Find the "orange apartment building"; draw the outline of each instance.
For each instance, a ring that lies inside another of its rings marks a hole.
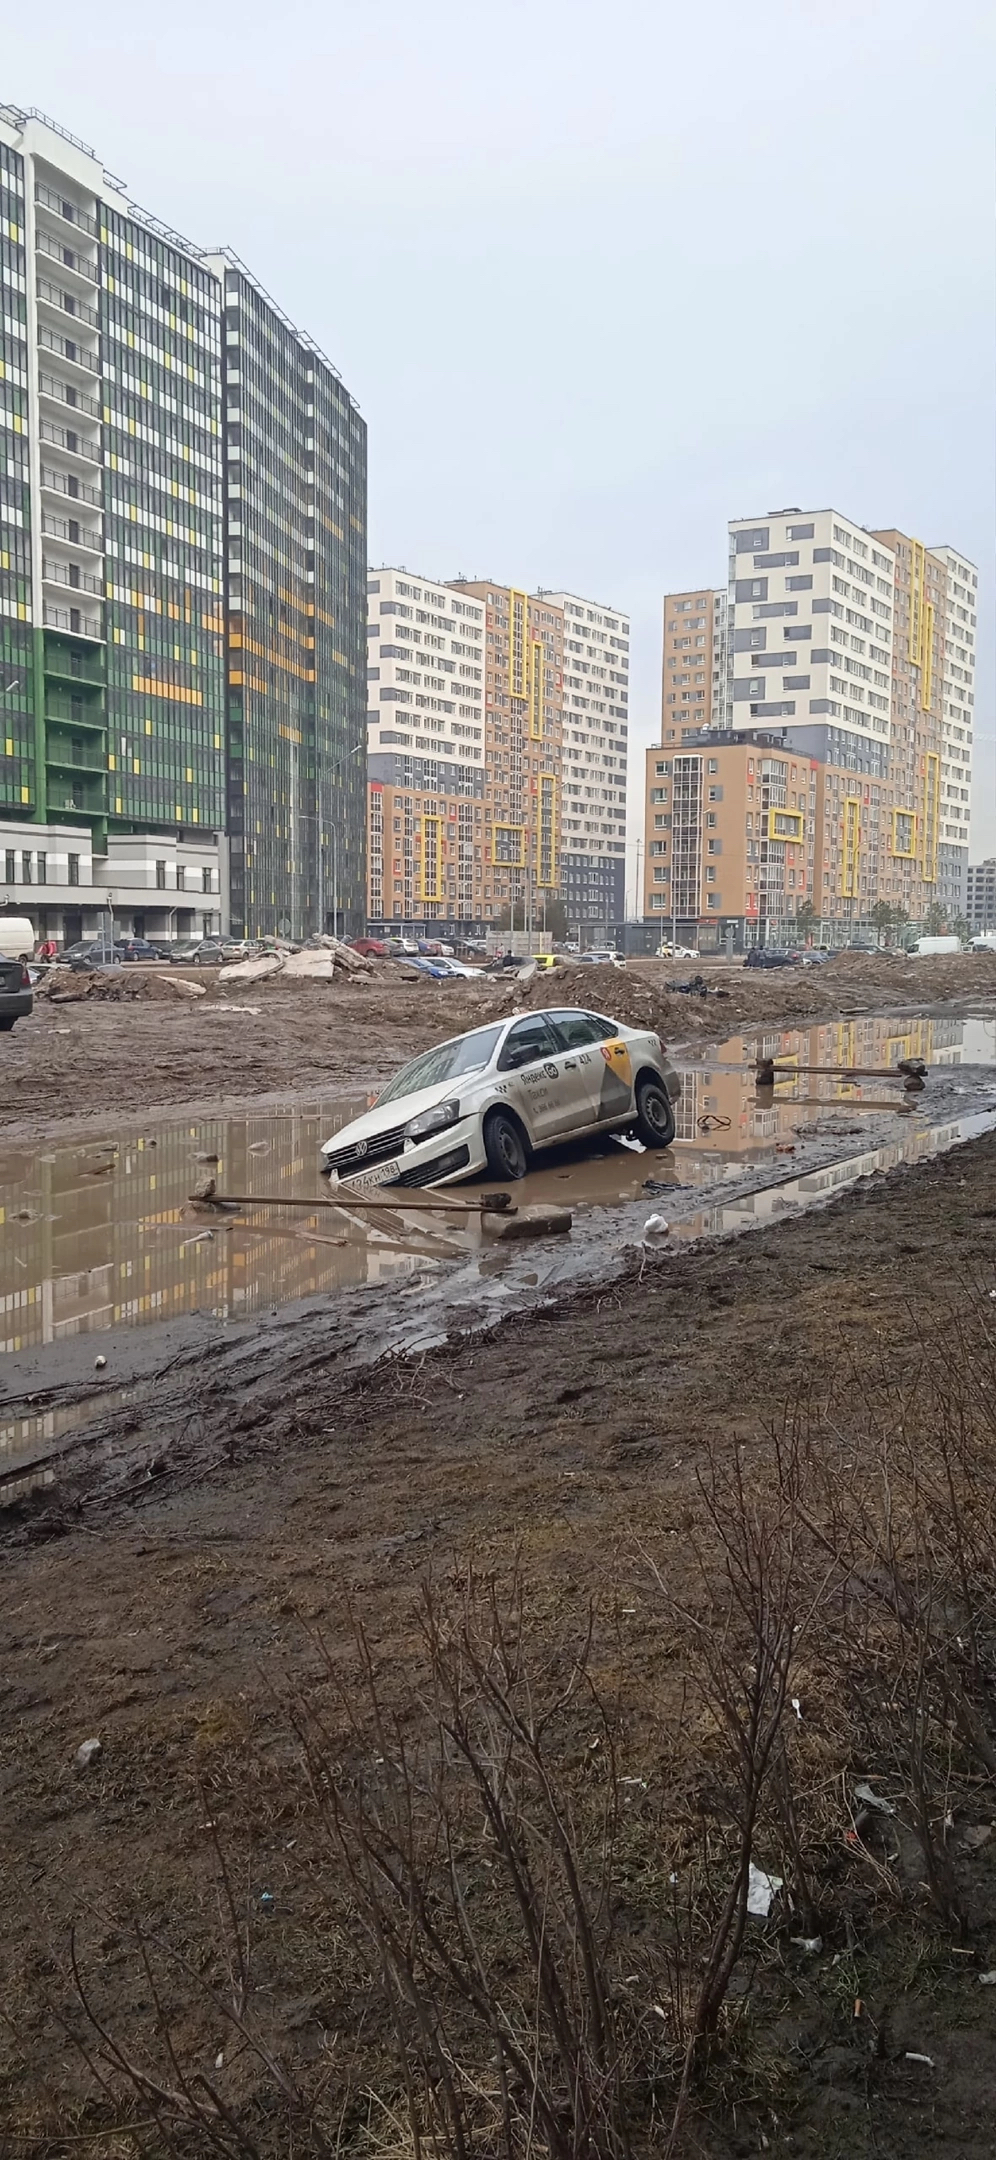
[[[954,750],[944,700],[948,679],[969,681],[967,668],[947,667],[946,635],[970,639],[970,606],[954,618],[946,556],[893,529],[850,538],[845,558],[846,529],[832,525],[833,546],[816,548],[812,560],[829,567],[826,598],[796,602],[814,586],[796,551],[766,552],[768,530],[734,534],[736,569],[790,569],[784,596],[771,577],[732,581],[722,635],[729,640],[730,671],[705,667],[711,601],[718,646],[721,595],[702,590],[665,597],[661,743],[646,750],[643,921],[702,949],[802,938],[794,917],[819,918],[823,935],[843,942],[882,900],[919,922],[945,889],[945,777],[953,798],[970,753],[968,700],[954,717],[965,725]],[[845,673],[828,684],[837,695],[868,700],[869,711],[846,709],[860,732],[823,725],[841,712],[821,697],[788,701],[777,693],[825,686],[810,672],[740,682],[738,672],[828,664]],[[818,631],[832,646],[817,651],[815,630],[798,621],[800,606],[831,619]],[[808,522],[790,527],[788,539],[824,537]],[[863,563],[873,541],[890,550]],[[734,725],[752,698],[749,727]],[[755,539],[763,551],[746,561]]]
[[[368,859],[370,925],[482,934],[516,911],[516,926],[543,928],[546,899],[560,892],[561,779],[563,746],[563,609],[547,599],[486,581],[437,585],[399,570],[379,570],[370,580]]]
[[[727,591],[701,588],[665,595],[663,611],[662,698],[662,740],[674,742],[681,727],[699,728],[725,725]]]
[[[823,763],[788,746],[783,730],[686,730],[680,744],[651,746],[646,752],[646,845],[644,919],[660,923],[661,933],[705,951],[718,949],[731,937],[735,950],[774,939],[807,903],[816,916],[848,922],[864,918],[875,895],[876,865],[887,816],[886,788],[868,777]]]

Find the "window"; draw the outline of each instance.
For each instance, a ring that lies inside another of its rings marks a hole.
[[[181,891],[186,890],[186,876],[185,867],[181,865],[177,865],[176,874],[176,890]]]
[[[584,1047],[605,1040],[615,1032],[615,1025],[591,1013],[580,1013],[575,1010],[566,1009],[552,1012],[549,1017],[562,1046],[567,1049]]]
[[[498,1060],[498,1069],[502,1071],[514,1070],[557,1055],[561,1047],[545,1016],[538,1015],[518,1022],[509,1031]]]
[[[160,889],[165,889],[166,883],[166,864],[164,860],[157,860],[155,866],[155,877],[156,887]]]
[[[7,884],[15,883],[16,867],[16,860],[15,851],[8,848],[5,852],[5,875]]]
[[[798,541],[814,539],[814,523],[804,523],[796,525],[788,526],[787,534],[789,541]]]
[[[709,758],[707,765],[707,769],[710,775],[718,774],[718,761],[714,758]]]
[[[33,860],[31,851],[23,851],[22,856],[22,882],[26,885],[31,884],[33,880]]]
[[[68,857],[68,882],[70,886],[79,886],[80,880],[80,857],[78,853],[70,853]]]
[[[44,850],[37,853],[37,881],[39,885],[44,885],[47,881],[47,854]]]
[[[807,591],[812,589],[813,583],[812,575],[800,575],[786,578],[786,590],[791,591]]]
[[[213,889],[212,880],[213,873],[210,867],[202,869],[202,891],[205,893],[211,893]]]

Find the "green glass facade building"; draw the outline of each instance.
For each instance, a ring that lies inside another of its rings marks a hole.
[[[136,208],[90,150],[40,115],[0,106],[0,827],[19,827],[15,848],[3,851],[31,892],[4,887],[0,902],[28,907],[54,898],[53,878],[103,877],[116,915],[133,877],[190,891],[189,875],[129,841],[167,841],[175,854],[199,848],[197,886],[225,916],[224,867],[231,862],[231,925],[237,932],[305,935],[321,926],[361,927],[365,902],[364,756],[365,672],[366,445],[364,424],[331,364],[287,321],[235,258],[207,255]],[[201,927],[159,889],[142,906],[148,929]]]
[[[228,666],[229,670],[228,813],[232,923],[246,935],[282,934],[296,937],[318,927],[350,934],[365,927],[366,661],[366,430],[357,408],[328,360],[292,326],[234,256],[220,256],[214,263],[224,294]]]

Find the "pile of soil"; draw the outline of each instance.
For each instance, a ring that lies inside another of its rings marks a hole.
[[[504,991],[503,1006],[521,1003],[532,1008],[558,1004],[580,1004],[600,1010],[629,1025],[652,1028],[670,1041],[731,1032],[743,1025],[791,1025],[794,1020],[827,1018],[882,1007],[924,1008],[940,1001],[977,994],[981,1000],[996,997],[996,953],[973,954],[912,960],[900,955],[846,952],[819,966],[752,971],[739,966],[710,966],[701,978],[695,964],[673,965],[666,974],[656,964],[632,964],[624,971],[612,967],[572,966],[545,973]],[[703,992],[682,993],[676,984],[698,979],[707,985]]]
[[[113,1003],[164,1003],[176,1005],[191,1003],[198,987],[164,969],[127,966],[81,971],[54,969],[36,988],[36,996],[58,1005],[78,1004],[91,1000]]]

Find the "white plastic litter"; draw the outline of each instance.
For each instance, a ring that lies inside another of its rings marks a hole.
[[[811,1938],[806,1938],[801,1936],[789,1938],[792,1944],[811,1954],[818,1954],[823,1948],[823,1938],[818,1935]]]
[[[986,1986],[992,1986],[996,1985],[996,1969],[995,1969],[979,1975],[979,1984]]]
[[[888,1816],[893,1816],[895,1811],[891,1804],[883,1798],[874,1793],[870,1786],[866,1783],[860,1783],[855,1786],[855,1797],[874,1810]]]
[[[802,1721],[801,1699],[794,1696],[791,1700],[791,1706],[795,1714],[798,1721]]]
[[[102,1754],[102,1744],[99,1738],[92,1738],[83,1742],[77,1749],[75,1759],[79,1768],[85,1769]]]
[[[635,1136],[626,1134],[615,1133],[610,1136],[618,1145],[635,1152],[646,1152],[645,1144]]]
[[[658,1236],[667,1235],[669,1231],[669,1221],[661,1215],[656,1213],[648,1217],[644,1226],[644,1236]]]
[[[930,2067],[934,2067],[934,2059],[927,2054],[914,2051],[905,2051],[905,2060],[922,2063]]]
[[[769,1914],[774,1897],[783,1886],[782,1879],[773,1876],[757,1868],[752,1861],[749,1866],[747,1909],[752,1916],[766,1918]]]

